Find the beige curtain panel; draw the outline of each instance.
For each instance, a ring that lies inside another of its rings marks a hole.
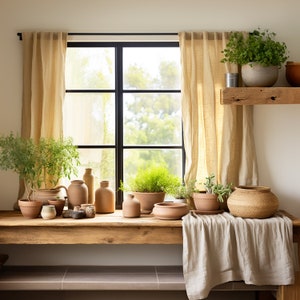
[[[47,137],[58,138],[62,137],[62,113],[63,101],[65,93],[65,60],[67,44],[67,33],[57,32],[22,32],[23,44],[23,95],[22,118],[22,136],[34,138],[36,141],[41,137]]]
[[[228,33],[208,32],[180,32],[179,37],[182,67],[182,106],[184,139],[186,155],[186,167],[185,182],[196,179],[202,182],[210,174],[215,174],[218,182],[226,184],[231,182],[235,185],[246,184],[257,184],[258,179],[256,157],[253,133],[253,108],[249,106],[220,105],[220,91],[225,85],[225,72],[237,72],[237,66],[220,63],[223,56],[221,52],[226,46]]]
[[[63,127],[62,122],[63,102],[65,94],[65,61],[67,45],[67,33],[57,32],[59,33],[45,32],[22,32],[23,48],[23,88],[22,111],[21,136],[25,138],[33,138],[36,142],[42,137],[57,139],[63,137]],[[23,180],[20,180],[18,199],[20,199],[24,193],[24,185]]]

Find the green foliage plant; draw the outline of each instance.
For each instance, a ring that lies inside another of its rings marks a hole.
[[[275,39],[276,34],[267,30],[262,30],[258,28],[247,35],[241,32],[231,32],[229,38],[228,42],[225,48],[222,52],[224,54],[224,58],[220,61],[224,63],[226,62],[233,63],[240,65],[247,64],[253,62],[259,63],[263,66],[276,66],[280,67],[288,58],[287,49],[286,43],[277,41]]]
[[[203,185],[205,188],[206,193],[210,194],[214,194],[217,195],[217,198],[219,202],[224,202],[225,199],[229,197],[232,192],[232,184],[225,184],[225,185],[218,183],[215,182],[215,176],[216,175],[212,174],[208,176],[207,176],[205,181],[203,184]]]
[[[124,191],[139,192],[147,193],[164,192],[168,194],[171,193],[175,186],[180,186],[180,178],[170,173],[166,167],[159,165],[152,165],[147,168],[142,168],[138,170],[135,176],[129,178],[127,187],[126,188],[123,182],[121,182],[120,189]]]
[[[0,170],[10,170],[19,174],[20,178],[23,179],[28,192],[31,190],[42,188],[54,188],[62,177],[70,179],[72,174],[76,175],[79,164],[79,153],[77,147],[72,144],[72,139],[70,138],[56,140],[51,138],[50,139],[42,138],[36,143],[31,139],[26,139],[11,133],[6,136],[0,136]]]
[[[195,189],[195,186],[196,180],[192,180],[188,182],[186,183],[188,184],[180,184],[175,186],[171,193],[176,199],[190,199]]]

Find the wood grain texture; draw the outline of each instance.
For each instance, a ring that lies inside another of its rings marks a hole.
[[[290,87],[265,87],[267,88],[259,87],[240,87],[236,88],[226,88],[221,91],[221,104],[244,105],[274,104],[300,104],[300,88]]]

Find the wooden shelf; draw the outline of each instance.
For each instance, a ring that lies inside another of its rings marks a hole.
[[[44,220],[41,218],[31,219],[27,219],[22,216],[20,212],[10,211],[4,212],[0,212],[0,244],[182,244],[182,220],[160,220],[153,217],[153,215],[143,215],[139,218],[122,218],[122,211],[118,210],[114,213],[110,214],[97,214],[95,218],[75,219],[58,217],[51,220]]]
[[[238,87],[236,88],[226,88],[221,91],[221,104],[244,105],[274,104],[300,104],[300,88],[296,87]]]

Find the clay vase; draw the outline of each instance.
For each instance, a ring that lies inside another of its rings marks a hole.
[[[20,208],[22,214],[25,218],[34,219],[32,218],[37,218],[40,214],[43,203],[42,201],[31,201],[26,199],[22,199],[17,201]]]
[[[92,168],[86,168],[84,173],[83,178],[84,181],[87,186],[88,190],[88,202],[89,204],[93,204],[95,199],[94,180],[94,175],[92,173]]]
[[[75,206],[79,206],[88,202],[88,190],[87,185],[83,182],[85,181],[81,180],[76,179],[78,180],[73,180],[68,188],[68,193],[67,191],[68,197],[68,207],[69,209],[73,209]]]
[[[207,211],[208,212],[215,211],[220,209],[220,204],[217,198],[217,195],[204,192],[201,192],[197,193],[193,193],[193,199],[196,210],[203,211],[203,212]]]
[[[123,202],[122,205],[122,209],[123,217],[128,218],[133,218],[140,217],[140,202],[135,198],[133,194],[128,194],[126,198]]]
[[[240,186],[235,188],[234,192],[228,197],[227,203],[230,213],[235,216],[245,218],[267,218],[272,216],[278,210],[279,202],[277,197],[271,191],[270,187],[260,186]]]
[[[96,213],[113,213],[115,210],[115,194],[113,190],[109,187],[109,181],[102,181],[100,182],[100,186],[95,192],[95,207]]]
[[[155,203],[163,202],[165,197],[165,193],[163,192],[149,193],[151,192],[146,193],[138,192],[131,192],[140,203],[141,209],[141,213],[145,214],[149,214],[152,212]]]

